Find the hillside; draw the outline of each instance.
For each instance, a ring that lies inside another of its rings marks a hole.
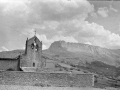
[[[12,51],[6,51],[0,52],[0,58],[16,58],[18,56],[23,54],[24,52],[24,50],[14,50]]]
[[[120,61],[120,50],[114,50],[103,48],[96,46],[89,45],[80,43],[72,43],[61,41],[57,41],[53,43],[52,43],[49,49],[44,51],[46,53],[53,54],[52,57],[59,59],[59,58],[66,59],[76,59],[73,61],[77,60],[75,61],[80,61],[84,63],[87,62],[99,61],[105,63],[109,65],[118,66],[120,65],[119,63]]]
[[[115,77],[120,75],[120,69],[119,71],[120,65],[120,50],[116,50],[103,48],[96,46],[89,45],[80,43],[71,43],[63,41],[57,41],[53,43],[52,43],[49,49],[43,51],[45,56],[45,54],[52,58],[54,60],[59,61],[66,64],[79,68],[77,69],[86,73],[89,72],[90,72],[94,73],[98,75],[97,77],[98,81],[95,84],[96,87],[101,87],[112,86],[116,85],[116,84],[115,80],[112,81],[112,79],[115,79],[117,78]],[[120,85],[118,84],[117,84],[118,86]]]

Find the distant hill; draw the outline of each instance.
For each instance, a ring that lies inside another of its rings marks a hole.
[[[6,51],[0,52],[0,58],[16,58],[18,56],[23,54],[24,52],[24,50],[14,50],[12,51]]]
[[[53,43],[52,43],[49,49],[44,51],[46,53],[53,54],[52,57],[59,59],[59,58],[62,59],[60,58],[65,59],[72,59],[75,61],[73,62],[77,61],[84,62],[82,63],[88,62],[99,61],[105,63],[109,65],[118,66],[120,66],[120,50],[115,50],[103,48],[97,46],[87,45],[89,44],[75,43],[71,43],[63,41],[57,41]]]
[[[120,65],[120,50],[114,49],[110,49],[102,48],[98,46],[94,46],[86,44],[78,43],[71,43],[63,41],[55,41],[54,44],[53,42],[49,48],[49,49],[43,51],[44,55],[46,54],[50,58],[57,61],[74,66],[81,70],[85,73],[90,72],[98,75],[98,80],[96,84],[95,82],[95,86],[98,87],[114,86],[116,84],[111,80],[116,80],[115,78],[119,76],[120,74],[120,69],[119,71]],[[102,75],[102,79],[101,77]]]

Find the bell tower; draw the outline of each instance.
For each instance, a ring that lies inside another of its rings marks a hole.
[[[34,37],[31,38],[26,40],[26,44],[25,55],[20,59],[22,59],[21,62],[21,66],[23,70],[24,68],[23,72],[24,70],[27,71],[25,70],[31,71],[29,70],[34,71],[36,71],[38,69],[43,69],[45,65],[45,62],[42,58],[42,41],[39,40],[36,35],[36,31]]]

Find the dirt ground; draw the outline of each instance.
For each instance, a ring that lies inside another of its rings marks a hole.
[[[29,86],[24,86],[10,85],[0,85],[0,90],[120,90],[120,89],[111,88],[103,89],[96,88],[88,87],[81,88],[77,87],[43,87]]]

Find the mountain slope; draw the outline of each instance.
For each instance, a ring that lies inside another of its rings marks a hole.
[[[72,59],[75,58],[79,61],[82,61],[83,63],[87,62],[100,61],[109,65],[118,66],[120,66],[119,61],[120,63],[120,50],[115,50],[103,48],[96,46],[89,45],[80,43],[70,43],[63,41],[57,41],[53,43],[52,43],[49,49],[43,52],[50,53],[54,54],[51,56],[55,58],[56,58],[56,55],[60,57],[57,58],[67,59],[67,58],[71,59],[70,58]]]
[[[12,51],[6,51],[0,52],[0,58],[16,58],[18,56],[23,54],[24,52],[24,50],[14,50]]]

